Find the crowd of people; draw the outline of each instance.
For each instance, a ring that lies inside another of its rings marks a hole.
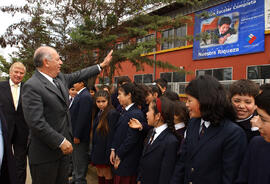
[[[57,52],[53,48],[44,46],[37,49],[34,55],[36,70],[32,77],[25,83],[21,82],[26,71],[24,65],[18,61],[10,67],[10,79],[0,83],[1,92],[0,96],[1,112],[0,147],[1,169],[0,182],[21,184],[25,183],[26,156],[28,156],[31,175],[33,184],[87,184],[86,177],[89,163],[96,168],[99,184],[234,184],[270,184],[270,178],[270,100],[270,84],[260,86],[250,80],[242,79],[234,82],[227,91],[213,76],[200,76],[190,81],[185,90],[186,96],[186,101],[181,101],[178,94],[167,89],[167,82],[163,79],[157,79],[152,86],[133,83],[127,76],[119,77],[115,89],[105,85],[98,88],[88,87],[87,79],[92,76],[98,75],[104,67],[108,66],[112,58],[111,51],[101,64],[89,67],[71,74],[64,74],[60,72],[62,63]]]

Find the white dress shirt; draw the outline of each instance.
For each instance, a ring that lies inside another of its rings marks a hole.
[[[175,130],[177,130],[185,127],[185,126],[184,122],[181,122],[174,125],[175,126]]]
[[[202,125],[204,122],[205,127],[207,128],[212,124],[208,121],[206,121],[201,118],[200,128],[199,131],[199,135],[202,129]]]
[[[131,108],[134,104],[135,103],[132,103],[124,108],[126,109],[124,110],[128,111],[130,107]]]
[[[17,98],[18,96],[17,102],[14,102],[16,111],[17,109],[20,95],[20,91],[21,83],[18,84],[17,93]],[[13,92],[15,87],[13,86],[15,85],[13,81],[10,79],[9,80],[10,87],[11,89],[12,94]]]
[[[156,127],[152,130],[156,132],[153,138],[152,143],[153,143],[158,136],[169,126],[166,124],[164,124],[158,127]]]

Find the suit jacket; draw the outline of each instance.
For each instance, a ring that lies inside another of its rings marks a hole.
[[[270,151],[270,143],[265,141],[263,137],[261,136],[256,136],[250,141],[247,152],[246,153],[242,163],[240,169],[237,181],[235,182],[238,184],[269,184],[270,182],[270,171],[269,167],[270,163],[270,159],[269,155]]]
[[[119,112],[115,110],[110,110],[107,115],[107,116],[109,131],[107,135],[102,135],[101,133],[97,132],[97,127],[99,123],[99,118],[97,115],[93,123],[93,132],[92,145],[91,162],[94,164],[104,164],[109,165],[110,162],[109,159],[110,154],[111,150],[110,151],[112,144],[113,136],[115,132],[116,126],[116,124],[119,118]]]
[[[91,126],[92,110],[92,106],[93,102],[90,94],[86,87],[80,93],[75,96],[72,106],[70,107],[70,111],[72,127],[73,136],[80,139],[81,142],[90,142],[90,130]]]
[[[75,83],[86,79],[99,73],[98,65],[95,65],[73,73],[71,74],[67,74],[59,73],[56,79],[61,87],[61,91],[38,71],[36,71],[30,79],[24,84],[22,98],[24,115],[30,130],[29,151],[29,160],[30,164],[40,164],[54,161],[60,159],[63,155],[61,150],[59,147],[65,138],[71,142],[72,138],[71,122],[69,110],[68,87],[69,86]]]
[[[177,155],[177,151],[179,147],[179,143],[176,137],[172,134],[168,128],[166,128],[153,142],[151,145],[147,145],[152,134],[152,131],[149,132],[147,139],[140,162],[139,169],[138,181],[141,181],[142,184],[169,184],[175,166]]]
[[[261,133],[257,130],[258,131],[252,131],[251,129],[251,125],[250,121],[253,117],[257,115],[257,112],[255,111],[252,116],[244,121],[236,122],[245,132],[247,137],[248,142],[250,142],[250,141],[253,137],[261,135],[259,134]]]
[[[17,110],[15,110],[12,94],[10,86],[9,81],[2,81],[4,82],[0,82],[0,92],[1,90],[0,97],[0,104],[2,104],[4,108],[3,107],[3,112],[5,116],[7,123],[9,133],[9,137],[12,143],[16,140],[17,143],[24,145],[28,144],[27,143],[28,138],[29,130],[24,118],[22,106],[22,98],[21,100],[23,83],[21,83],[19,100]]]
[[[121,176],[135,176],[137,175],[137,171],[143,147],[144,134],[143,132],[129,127],[128,123],[131,118],[135,118],[139,120],[141,122],[146,122],[144,115],[140,109],[134,104],[134,105],[129,108],[128,111],[124,112],[120,117],[118,121],[116,126],[116,130],[113,141],[112,146],[115,150],[117,156],[118,155],[121,161],[118,168],[119,169],[113,170],[116,175]]]
[[[188,126],[186,137],[182,146],[181,147],[181,152],[170,184],[186,183],[192,182],[194,184],[231,184],[235,182],[241,161],[246,150],[247,140],[244,131],[237,125],[229,120],[223,120],[218,127],[211,124],[206,130],[202,138],[199,139],[200,119],[192,119]]]
[[[0,176],[0,183],[7,184],[14,184],[18,183],[16,182],[15,163],[14,158],[12,153],[10,141],[8,135],[8,131],[6,121],[3,113],[2,110],[4,108],[1,104],[0,106],[0,116],[2,128],[2,132],[4,147],[4,152],[1,169]]]

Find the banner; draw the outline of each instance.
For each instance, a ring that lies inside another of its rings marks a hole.
[[[264,5],[264,1],[260,0],[233,0],[228,2],[214,7],[206,10],[212,17],[207,19],[203,19],[198,17],[202,12],[197,12],[195,18],[194,33],[193,56],[193,60],[222,57],[244,54],[251,53],[260,52],[264,51],[264,36],[265,24]]]
[[[265,29],[266,31],[270,31],[270,0],[265,0]]]

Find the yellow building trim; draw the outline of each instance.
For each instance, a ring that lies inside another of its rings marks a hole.
[[[188,96],[185,94],[179,94],[179,97],[186,98]]]
[[[158,51],[156,52],[152,52],[144,54],[141,54],[141,56],[152,56],[150,55],[165,53],[174,51],[187,49],[189,48],[193,48],[193,45],[187,45],[189,46],[185,46],[174,48],[163,50]],[[270,30],[266,30],[265,33],[266,34],[270,34]]]
[[[192,45],[187,45],[189,46],[185,46],[174,48],[163,50],[159,50],[161,51],[153,52],[140,55],[142,56],[150,56],[151,55],[165,53],[174,51],[181,50],[191,48],[194,46]]]

